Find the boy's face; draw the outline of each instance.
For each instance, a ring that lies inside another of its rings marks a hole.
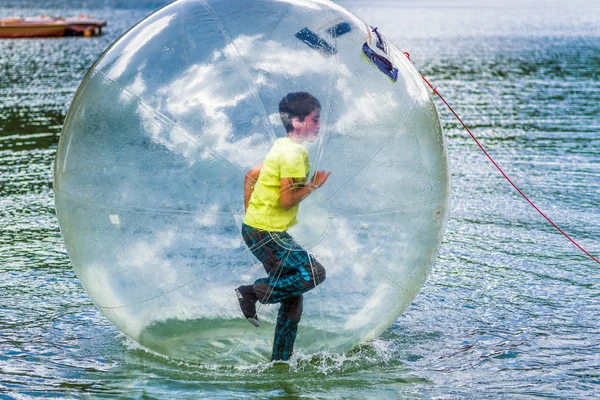
[[[299,120],[294,121],[295,134],[304,141],[310,142],[314,142],[318,136],[319,131],[320,127],[320,114],[321,110],[318,108],[305,117],[304,121],[300,122]]]

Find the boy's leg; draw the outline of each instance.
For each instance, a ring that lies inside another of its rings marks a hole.
[[[259,230],[243,224],[242,227],[242,235],[245,242],[249,249],[263,264],[268,271],[266,263],[278,260],[269,260],[268,255],[263,251],[264,245],[272,239],[269,237],[268,232]],[[250,285],[242,285],[235,289],[236,295],[238,299],[240,307],[244,316],[249,322],[258,327],[260,325],[256,311],[257,296],[254,292],[253,284]]]
[[[254,255],[262,262],[270,277],[258,279],[254,284],[254,292],[261,303],[277,303],[289,298],[298,296],[312,289],[325,280],[326,275],[324,267],[311,255],[293,240],[291,236],[285,232],[269,232],[243,225],[242,230],[243,238]]]
[[[254,284],[254,293],[256,294],[258,301],[264,304],[271,304],[280,302],[286,299],[299,296],[314,288],[325,280],[325,269],[314,257],[304,250],[291,251],[286,249],[285,253],[281,256],[279,265],[269,273],[269,277],[258,279]]]
[[[277,267],[279,260],[275,256],[269,245],[273,240],[269,232],[257,229],[244,224],[242,226],[242,236],[247,246],[252,253],[263,265],[268,274]]]
[[[244,240],[254,255],[262,262],[270,277],[257,280],[253,286],[252,292],[261,303],[274,303],[281,302],[275,331],[272,360],[287,360],[291,357],[299,323],[302,313],[302,294],[315,287],[326,279],[325,268],[300,246],[294,242],[291,236],[285,232],[266,232],[244,225],[242,225],[242,233]]]
[[[286,361],[291,357],[297,332],[298,326],[302,313],[303,296],[299,295],[282,301],[279,310],[277,322],[275,330],[272,357],[272,361]]]

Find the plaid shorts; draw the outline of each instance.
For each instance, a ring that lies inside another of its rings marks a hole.
[[[272,360],[287,360],[291,357],[300,319],[302,314],[303,294],[316,286],[325,280],[325,269],[316,259],[293,240],[287,232],[272,232],[262,230],[243,224],[242,229],[242,235],[248,247],[264,266],[269,277],[256,280],[253,286],[254,293],[262,304],[273,303],[281,303],[276,324],[273,347]]]
[[[317,260],[297,243],[293,239],[287,232],[276,232],[262,230],[243,224],[242,233],[244,240],[251,251],[263,265],[269,277],[256,280],[254,285],[258,300],[262,303],[277,303],[288,298],[299,296],[318,285],[325,280],[325,269]]]

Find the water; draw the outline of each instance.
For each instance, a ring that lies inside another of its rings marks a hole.
[[[79,81],[95,59],[121,32],[166,2],[151,1],[2,0],[0,15],[89,14],[110,20],[102,38],[0,40],[0,398],[54,397],[219,398],[522,398],[544,397],[589,399],[600,396],[600,266],[582,254],[519,197],[476,147],[441,102],[437,101],[447,136],[452,170],[452,210],[445,239],[430,278],[414,303],[382,337],[345,355],[306,355],[284,368],[264,364],[235,368],[216,368],[179,362],[145,351],[121,335],[90,302],[69,265],[53,210],[52,167],[61,125]],[[593,1],[560,2],[508,1],[483,6],[473,1],[379,1],[356,0],[339,2],[376,26],[405,51],[469,124],[500,165],[543,210],[596,257],[600,256],[600,136],[600,7]]]

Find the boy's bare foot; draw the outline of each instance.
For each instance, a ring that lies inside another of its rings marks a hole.
[[[252,288],[252,285],[244,285],[246,286],[241,286],[236,289],[235,290],[242,312],[245,318],[252,324],[258,328],[260,324],[258,318],[256,314],[256,305],[257,299]]]

